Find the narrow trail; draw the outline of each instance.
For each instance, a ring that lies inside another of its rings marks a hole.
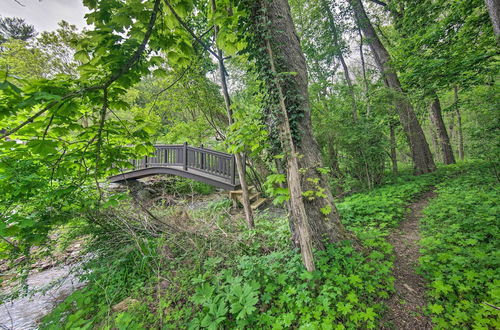
[[[430,199],[435,196],[435,192],[429,191],[424,194],[417,200],[409,205],[410,211],[406,218],[394,232],[388,237],[388,241],[394,248],[395,259],[394,264],[393,274],[395,278],[395,292],[387,303],[388,307],[388,311],[381,323],[384,329],[409,329],[413,330],[426,329],[432,329],[432,324],[430,320],[423,312],[426,306],[425,293],[425,283],[422,277],[417,274],[415,270],[418,264],[419,252],[419,223],[422,216],[422,211],[427,205]]]

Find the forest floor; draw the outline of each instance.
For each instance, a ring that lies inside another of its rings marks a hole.
[[[428,191],[417,200],[408,206],[410,211],[403,222],[400,225],[388,238],[388,242],[394,247],[395,258],[394,263],[393,274],[395,278],[394,286],[395,292],[387,303],[388,311],[382,323],[396,329],[432,329],[432,324],[430,318],[423,314],[427,304],[425,297],[426,288],[424,279],[416,273],[416,269],[420,255],[419,250],[419,242],[420,238],[419,225],[423,210],[435,195],[434,191]]]

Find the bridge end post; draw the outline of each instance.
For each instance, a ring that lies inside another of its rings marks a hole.
[[[236,182],[236,157],[233,153],[231,161],[231,166],[230,171],[231,169],[231,182],[234,186]]]
[[[187,146],[188,146],[187,142],[184,142],[183,147],[183,165],[184,171],[187,171],[188,159],[188,151]]]

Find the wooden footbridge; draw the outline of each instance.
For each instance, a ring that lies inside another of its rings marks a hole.
[[[182,145],[155,145],[155,153],[138,160],[130,160],[134,168],[125,171],[120,174],[109,177],[108,180],[113,183],[118,183],[160,174],[169,174],[183,177],[195,180],[228,190],[236,190],[240,188],[239,179],[237,174],[234,155],[208,149],[189,146],[186,142]]]

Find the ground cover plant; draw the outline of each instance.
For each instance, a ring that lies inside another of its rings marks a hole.
[[[500,245],[499,241],[500,233],[500,194],[498,182],[494,169],[494,163],[479,163],[462,168],[462,175],[451,178],[436,185],[437,198],[433,199],[424,211],[425,215],[421,224],[422,234],[421,247],[420,270],[429,283],[429,303],[428,308],[435,326],[440,329],[459,328],[490,329],[500,327],[500,312],[492,306],[500,306],[500,294],[499,290],[500,280]]]
[[[407,204],[444,178],[456,175],[457,169],[442,168],[437,174],[415,177],[408,173],[388,178],[385,184],[372,190],[347,197],[337,204],[345,224],[359,239],[362,250],[357,250],[349,243],[329,247],[326,251],[318,251],[319,268],[311,274],[302,268],[300,258],[289,245],[286,217],[273,217],[266,213],[258,215],[255,232],[245,232],[243,224],[232,217],[229,211],[231,203],[224,199],[210,203],[203,209],[184,214],[178,209],[157,209],[158,214],[169,227],[190,228],[188,236],[183,236],[182,240],[191,239],[192,243],[183,247],[174,243],[180,240],[178,232],[174,238],[142,238],[139,249],[134,244],[118,253],[112,247],[88,266],[94,271],[89,276],[89,286],[71,296],[50,315],[45,320],[47,326],[64,323],[67,328],[78,326],[125,326],[138,327],[154,324],[167,328],[191,327],[196,328],[255,328],[270,327],[281,329],[297,326],[305,328],[375,328],[384,312],[384,302],[393,291],[392,264],[392,248],[384,238],[405,218]],[[135,302],[124,311],[115,312],[112,307],[131,296]],[[202,237],[191,236],[201,227],[206,231]],[[116,231],[112,239],[116,242]]]
[[[338,328],[375,327],[377,318],[383,309],[380,301],[388,296],[391,289],[389,261],[380,266],[386,255],[382,253],[365,255],[346,243],[317,253],[320,267],[312,274],[303,269],[299,255],[289,246],[287,222],[285,217],[274,218],[264,213],[259,216],[255,231],[248,233],[241,221],[235,225],[228,212],[230,204],[222,200],[209,204],[204,211],[196,211],[180,221],[163,214],[163,221],[171,225],[175,222],[178,228],[190,228],[188,233],[154,239],[142,237],[138,246],[116,250],[110,242],[98,246],[109,246],[101,256],[87,264],[92,272],[84,276],[89,282],[87,287],[74,293],[44,320],[44,328],[66,327],[119,327],[140,328],[146,324],[171,328],[270,327],[282,329],[292,326]],[[113,307],[130,296],[137,303],[127,306],[127,310],[117,312]],[[204,226],[202,238],[190,231],[204,223],[209,224]],[[182,247],[177,243],[181,237],[193,242]],[[117,240],[117,232],[113,232],[113,243],[121,245],[127,242]]]

